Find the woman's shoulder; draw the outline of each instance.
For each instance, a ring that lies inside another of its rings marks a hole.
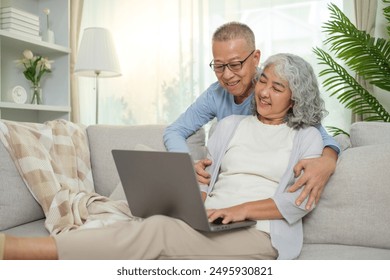
[[[313,126],[307,126],[309,127],[301,128],[299,129],[296,136],[301,139],[307,142],[322,142],[322,137],[320,132],[319,129]]]

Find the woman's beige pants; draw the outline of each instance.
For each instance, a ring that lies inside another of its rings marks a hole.
[[[252,259],[273,259],[277,258],[277,252],[272,246],[268,234],[260,231],[253,227],[217,233],[203,233],[195,230],[180,220],[158,215],[142,220],[137,219],[125,222],[120,222],[100,229],[85,229],[61,234],[55,237],[58,253],[60,259],[133,259]]]

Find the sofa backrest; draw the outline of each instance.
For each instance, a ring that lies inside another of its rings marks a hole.
[[[140,149],[139,144],[154,150],[165,150],[162,137],[165,126],[161,125],[114,126],[112,125],[95,125],[87,127],[87,132],[91,153],[91,161],[93,177],[95,185],[95,191],[103,195],[109,196],[119,182],[119,178],[111,154],[111,149]],[[0,173],[1,177],[0,184],[0,231],[1,231],[45,218],[44,214],[41,207],[31,194],[21,177],[8,151],[0,141]],[[204,158],[205,154],[205,131],[202,129],[190,137],[187,141],[194,159]]]
[[[87,128],[88,139],[90,147],[93,178],[96,192],[102,195],[110,196],[113,191],[120,181],[111,152],[112,149],[150,149],[160,151],[166,151],[163,141],[163,133],[166,125],[147,125],[125,126],[101,125],[92,125]],[[193,159],[203,158],[205,154],[205,131],[201,129],[187,140]]]
[[[357,147],[369,145],[383,144],[390,143],[390,124],[382,122],[356,122],[351,125],[350,134],[351,143],[352,147]]]
[[[338,160],[336,169],[325,188],[317,207],[308,215],[304,219],[304,243],[326,243],[373,247],[390,249],[390,212],[388,208],[390,196],[390,123],[378,123],[366,122],[364,123],[354,123],[351,128],[351,139],[352,147],[342,152]]]
[[[31,194],[21,177],[9,153],[1,141],[0,142],[0,177],[1,175],[0,184],[0,231],[1,231],[23,224],[44,218],[44,214],[41,207]]]

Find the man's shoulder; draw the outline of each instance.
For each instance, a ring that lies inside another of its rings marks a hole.
[[[229,95],[229,94],[226,90],[226,89],[221,86],[219,82],[214,82],[208,87],[205,93],[208,94],[212,94],[214,96],[218,96]]]

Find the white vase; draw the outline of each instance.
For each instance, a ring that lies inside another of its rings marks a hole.
[[[42,38],[45,41],[51,43],[55,43],[55,38],[54,31],[50,29],[46,29],[48,30],[43,31]]]

